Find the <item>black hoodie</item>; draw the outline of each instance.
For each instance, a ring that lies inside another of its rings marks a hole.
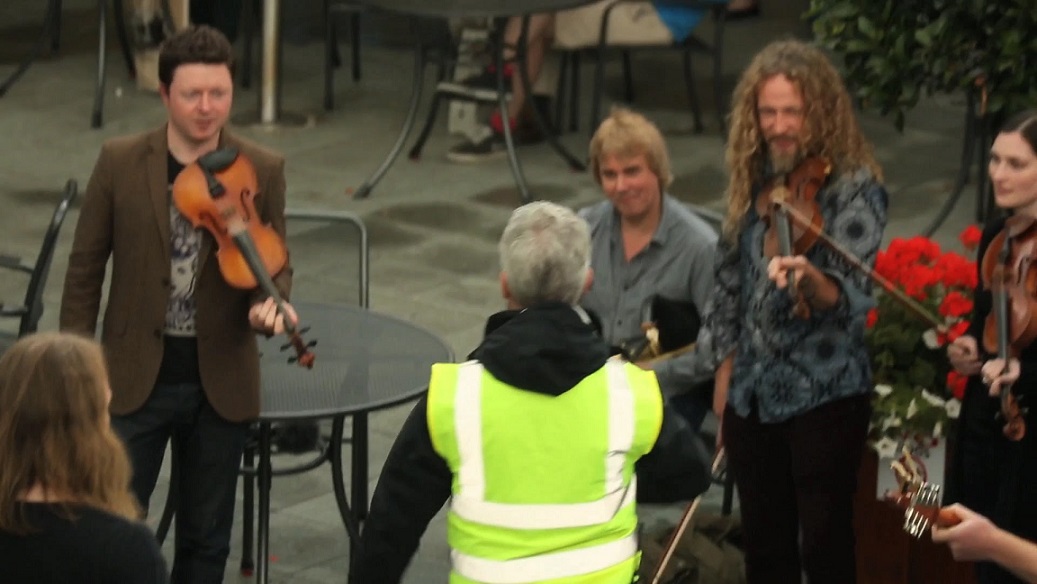
[[[427,424],[427,401],[423,396],[411,412],[389,453],[373,496],[369,516],[364,526],[357,561],[353,564],[354,582],[361,584],[390,584],[399,582],[429,522],[451,495],[452,474],[446,462],[433,450]],[[548,395],[561,395],[601,368],[612,353],[582,310],[560,303],[495,314],[488,320],[484,341],[469,357],[479,361],[495,379],[510,386]],[[665,408],[659,436],[651,452],[635,463],[638,476],[638,502],[668,502],[693,499],[709,487],[708,455],[702,442],[681,417]]]

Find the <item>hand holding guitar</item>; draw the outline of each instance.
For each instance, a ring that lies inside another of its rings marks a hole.
[[[945,508],[961,518],[961,523],[951,527],[933,527],[932,538],[934,542],[947,544],[954,558],[959,561],[994,561],[1029,583],[1037,583],[1037,544],[1023,539],[997,527],[987,518],[959,504],[955,504]]]

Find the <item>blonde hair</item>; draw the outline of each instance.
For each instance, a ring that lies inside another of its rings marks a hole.
[[[804,149],[803,156],[820,156],[831,163],[833,176],[867,167],[879,181],[882,176],[881,169],[874,158],[870,146],[861,132],[854,114],[850,97],[839,73],[824,54],[814,47],[795,39],[773,42],[757,54],[741,77],[733,94],[731,120],[726,156],[729,178],[727,191],[728,207],[723,227],[724,237],[733,242],[751,203],[753,183],[761,178],[766,158],[766,150],[757,115],[758,93],[765,82],[778,75],[783,75],[799,89],[804,103],[804,123],[799,140]]]
[[[19,500],[27,491],[37,486],[62,503],[64,514],[72,516],[72,504],[91,506],[132,520],[140,517],[139,508],[130,490],[131,468],[124,446],[111,429],[107,407],[108,377],[102,350],[93,340],[62,333],[41,333],[22,338],[0,357],[0,530],[23,534],[31,529],[20,509]]]
[[[605,156],[615,156],[624,158],[645,155],[650,170],[658,177],[660,194],[672,183],[673,177],[671,173],[669,157],[665,142],[657,126],[644,116],[629,109],[614,106],[609,115],[600,125],[592,137],[589,148],[589,156],[594,180],[601,186],[600,166]]]

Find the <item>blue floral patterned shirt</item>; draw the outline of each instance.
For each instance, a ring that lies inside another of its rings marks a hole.
[[[869,359],[863,339],[867,310],[873,306],[870,279],[820,241],[805,254],[811,262],[841,287],[838,303],[828,310],[814,310],[807,320],[792,315],[793,302],[787,290],[779,290],[767,275],[768,258],[762,256],[765,226],[752,204],[740,232],[737,248],[723,237],[718,246],[712,311],[707,315],[704,334],[712,344],[717,364],[735,350],[735,359],[727,401],[739,416],[747,417],[755,404],[762,422],[781,422],[831,401],[870,391],[872,385]],[[869,171],[864,169],[835,178],[817,194],[826,232],[869,266],[873,266],[887,219],[887,193]]]

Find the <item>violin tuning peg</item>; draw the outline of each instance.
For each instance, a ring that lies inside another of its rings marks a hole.
[[[293,364],[297,362],[298,358],[293,356],[288,358],[287,361],[289,364]]]
[[[316,346],[317,344],[317,340],[310,340],[306,345],[307,348],[312,348]]]
[[[280,351],[284,352],[285,351],[286,351],[292,347],[292,345],[289,341],[289,343],[282,344],[280,347]]]

